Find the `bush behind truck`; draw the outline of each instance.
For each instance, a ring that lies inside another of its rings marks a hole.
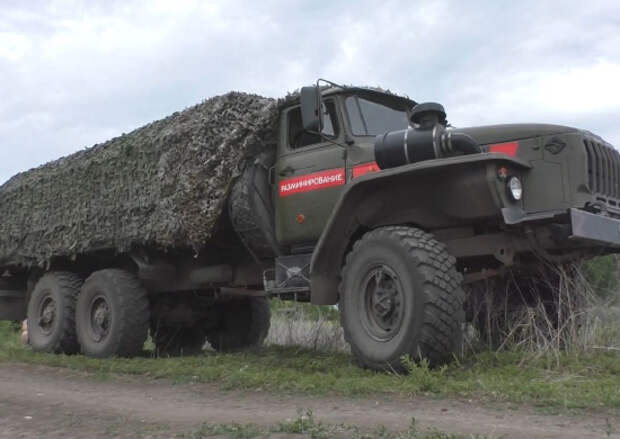
[[[538,269],[542,260],[555,264],[617,251],[620,241],[620,155],[611,145],[589,132],[557,125],[521,124],[458,128],[449,127],[442,105],[416,102],[381,90],[330,85],[308,87],[279,101],[236,92],[217,97],[100,145],[18,175],[0,187],[0,319],[28,319],[30,342],[34,350],[61,353],[81,352],[92,357],[129,356],[139,353],[150,330],[159,354],[198,353],[206,339],[216,350],[227,351],[260,344],[269,329],[270,312],[267,297],[302,300],[321,305],[339,305],[345,335],[358,362],[365,367],[401,369],[401,356],[423,357],[435,364],[449,360],[459,348],[467,306],[464,286],[475,292],[475,285],[492,276],[499,280],[508,267],[525,279]]]

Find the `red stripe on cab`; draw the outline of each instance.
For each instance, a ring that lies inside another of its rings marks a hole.
[[[369,173],[380,171],[380,169],[375,161],[367,163],[357,165],[352,168],[352,174],[353,178],[356,178],[366,174]]]
[[[502,153],[514,157],[517,155],[518,147],[518,142],[514,141],[515,142],[510,142],[495,144],[490,145],[489,152],[494,153]]]

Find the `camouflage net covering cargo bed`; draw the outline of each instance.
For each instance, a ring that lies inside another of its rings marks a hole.
[[[231,181],[249,158],[268,148],[274,148],[277,122],[277,104],[275,100],[247,94],[233,92],[209,100],[106,142],[18,175],[0,187],[0,266],[42,264],[54,257],[78,255],[102,249],[114,249],[122,253],[135,246],[147,246],[161,248],[185,248],[197,251],[207,242],[223,207]]]

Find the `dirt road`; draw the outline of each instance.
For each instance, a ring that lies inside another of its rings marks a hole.
[[[251,423],[267,426],[298,417],[298,410],[312,410],[317,420],[327,423],[354,425],[371,429],[379,424],[394,430],[405,430],[413,417],[419,430],[434,429],[451,433],[487,435],[491,437],[516,438],[594,438],[618,437],[619,420],[603,415],[542,415],[529,408],[516,408],[509,405],[487,407],[475,402],[424,398],[403,400],[331,398],[317,398],[302,396],[278,396],[257,391],[222,391],[211,385],[199,384],[172,384],[168,381],[122,376],[104,380],[85,374],[59,368],[0,364],[0,438],[143,437],[172,437],[178,433],[195,431],[201,423]]]

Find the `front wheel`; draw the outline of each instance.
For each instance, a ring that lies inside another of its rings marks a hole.
[[[403,226],[390,226],[376,229],[365,234],[355,245],[347,257],[342,273],[340,292],[341,321],[345,335],[355,357],[362,366],[379,370],[389,369],[403,371],[402,356],[410,356],[417,360],[424,358],[434,365],[447,361],[461,348],[464,293],[460,286],[461,276],[455,269],[455,258],[448,254],[444,245],[435,240],[433,236],[421,230]]]

